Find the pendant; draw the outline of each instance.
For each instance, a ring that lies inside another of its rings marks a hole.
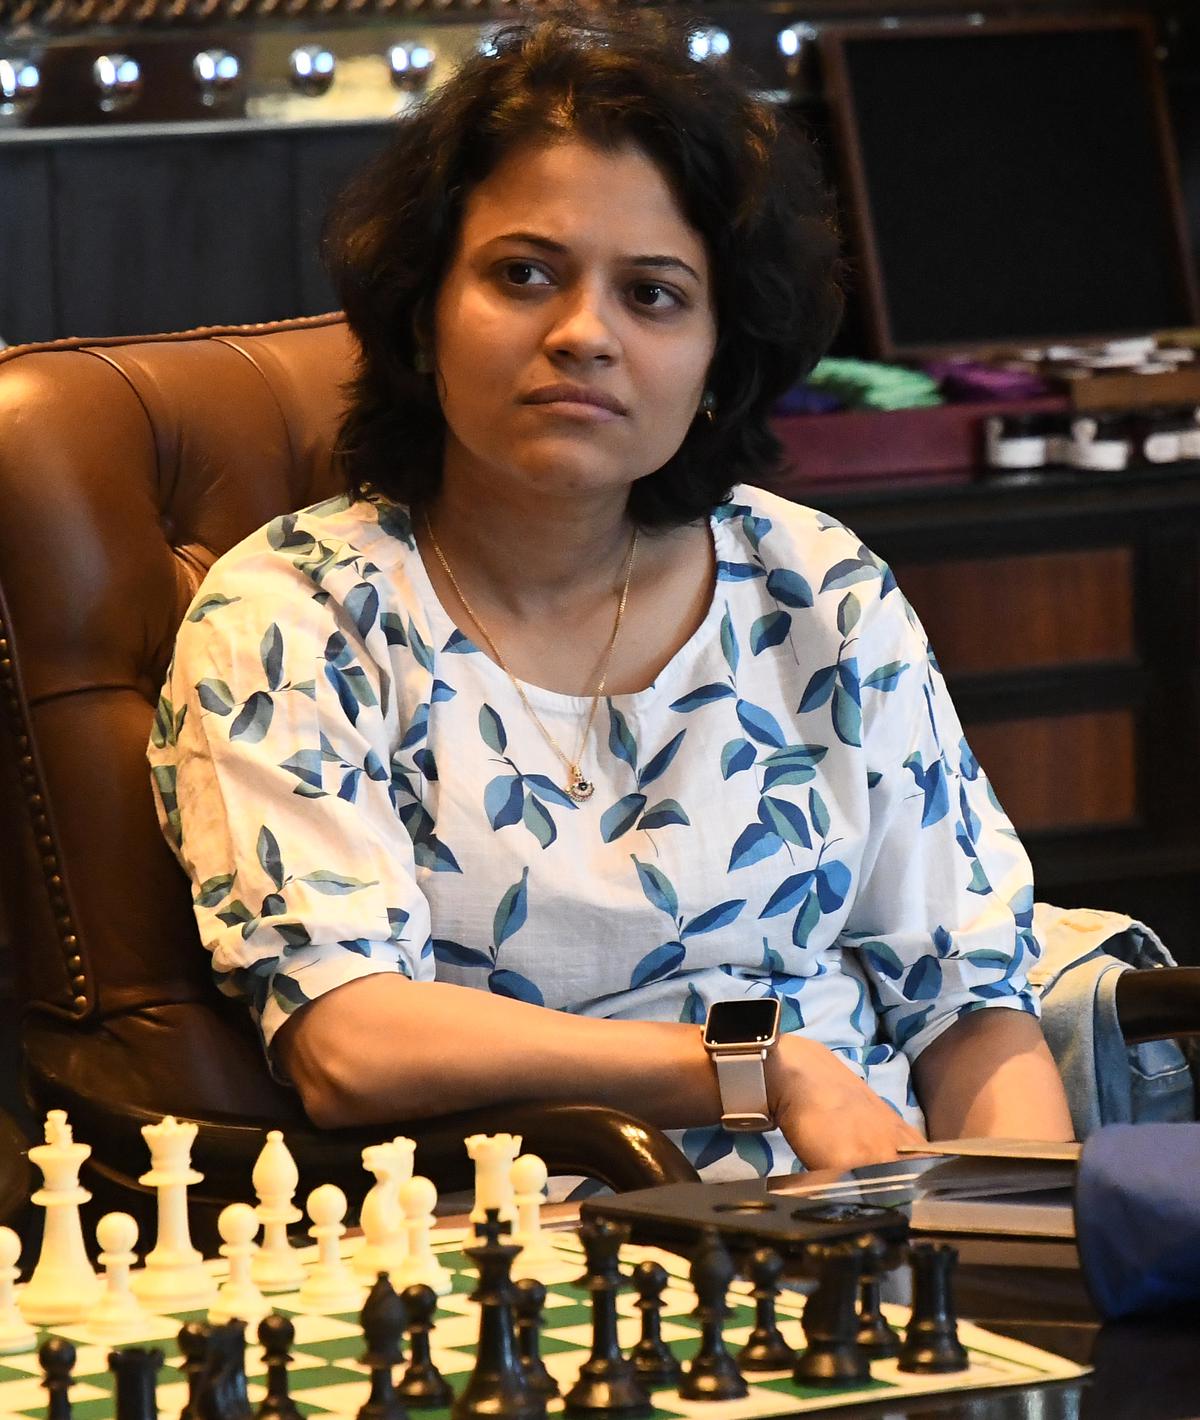
[[[566,792],[572,800],[578,803],[586,802],[594,794],[594,786],[592,782],[583,777],[579,770],[574,770],[566,787]]]

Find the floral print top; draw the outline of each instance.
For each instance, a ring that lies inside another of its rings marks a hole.
[[[885,565],[836,520],[763,491],[743,486],[711,518],[718,576],[706,619],[646,690],[602,701],[583,765],[595,795],[580,805],[564,794],[562,771],[504,672],[457,628],[434,594],[403,507],[336,499],[270,523],[216,562],[183,622],[148,750],[163,829],[193,883],[196,916],[220,989],[246,1002],[268,1042],[291,1011],[349,980],[384,971],[451,982],[578,1014],[700,1023],[711,1000],[771,994],[781,999],[784,1030],[802,1031],[828,1046],[909,1121],[922,1122],[910,1081],[910,1062],[962,1013],[995,1006],[1036,1012],[1025,974],[1037,955],[1030,864],[965,739],[920,625]],[[708,1126],[679,1136],[688,1156],[711,1178],[798,1168],[781,1134],[736,1135]],[[525,693],[556,740],[572,744],[591,702],[528,685]]]

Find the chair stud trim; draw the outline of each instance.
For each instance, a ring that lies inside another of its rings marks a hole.
[[[48,899],[55,922],[69,989],[73,994],[70,1006],[43,1004],[42,1008],[60,1016],[78,1020],[86,1016],[93,1005],[62,872],[62,867],[46,807],[43,781],[32,738],[25,700],[12,651],[6,610],[0,604],[0,696],[3,700],[10,731],[19,752],[19,774]]]

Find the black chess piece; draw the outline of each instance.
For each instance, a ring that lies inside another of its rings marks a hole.
[[[357,1420],[407,1420],[407,1412],[395,1389],[392,1369],[402,1361],[401,1341],[406,1323],[405,1309],[386,1272],[380,1272],[369,1292],[360,1314],[360,1323],[368,1348],[360,1359],[370,1372],[370,1395],[357,1414]]]
[[[881,1306],[881,1279],[889,1267],[889,1247],[885,1240],[875,1235],[865,1235],[859,1242],[863,1264],[860,1280],[858,1343],[864,1354],[870,1359],[890,1358],[899,1354],[901,1343],[899,1335],[884,1317]]]
[[[52,1336],[42,1343],[37,1355],[43,1372],[43,1385],[49,1395],[45,1420],[72,1420],[72,1408],[69,1397],[70,1388],[73,1382],[72,1372],[76,1362],[76,1348],[64,1338]]]
[[[915,1243],[910,1246],[910,1261],[913,1277],[913,1298],[912,1313],[897,1364],[900,1371],[918,1374],[945,1374],[969,1369],[969,1357],[958,1339],[952,1292],[952,1278],[958,1251],[948,1244]]]
[[[810,1254],[818,1269],[818,1286],[806,1302],[802,1322],[808,1345],[796,1361],[792,1377],[798,1385],[844,1385],[862,1382],[870,1377],[867,1359],[857,1341],[858,1324],[857,1303],[862,1264],[861,1250],[851,1242],[813,1246]]]
[[[577,1380],[564,1397],[564,1410],[571,1415],[590,1415],[596,1412],[618,1412],[628,1417],[650,1415],[650,1398],[632,1363],[621,1354],[617,1331],[616,1295],[626,1284],[619,1270],[619,1252],[629,1233],[627,1226],[601,1218],[581,1224],[578,1231],[586,1255],[587,1271],[581,1285],[591,1294],[593,1342],[590,1357],[583,1363]]]
[[[157,1375],[163,1363],[163,1352],[159,1349],[130,1347],[109,1352],[108,1365],[115,1378],[115,1420],[158,1420],[156,1393]]]
[[[783,1336],[777,1320],[776,1302],[780,1288],[779,1283],[784,1266],[783,1257],[773,1249],[765,1247],[756,1250],[749,1259],[748,1274],[753,1285],[756,1314],[755,1328],[736,1357],[741,1371],[769,1371],[790,1370],[796,1362],[796,1352]]]
[[[682,1372],[682,1365],[661,1336],[662,1296],[669,1282],[669,1274],[658,1262],[643,1260],[634,1266],[632,1280],[638,1299],[635,1305],[641,1314],[641,1337],[630,1354],[635,1370],[645,1386],[650,1389],[677,1384]]]
[[[502,1243],[499,1238],[506,1229],[495,1209],[487,1210],[486,1222],[476,1229],[484,1241],[463,1250],[478,1268],[479,1285],[471,1296],[480,1306],[480,1330],[474,1370],[451,1409],[452,1420],[545,1420],[545,1398],[528,1387],[517,1349],[514,1312],[515,1288],[511,1278],[512,1261],[520,1250],[519,1245]]]
[[[724,1341],[723,1324],[728,1314],[727,1293],[735,1275],[735,1268],[727,1248],[715,1229],[705,1227],[693,1258],[689,1275],[698,1300],[697,1310],[701,1323],[701,1345],[679,1383],[678,1393],[682,1398],[696,1400],[728,1400],[747,1396],[748,1387]]]
[[[208,1326],[201,1322],[193,1321],[184,1324],[177,1336],[177,1344],[183,1359],[182,1368],[188,1385],[188,1399],[181,1413],[180,1420],[199,1420],[196,1405],[200,1374],[204,1370],[208,1340]]]
[[[271,1313],[261,1320],[256,1331],[266,1367],[266,1394],[255,1413],[255,1420],[303,1420],[302,1414],[290,1396],[288,1366],[292,1359],[291,1348],[295,1338],[295,1329],[289,1318],[278,1313]]]
[[[516,1282],[516,1311],[518,1344],[521,1362],[527,1382],[534,1391],[547,1397],[559,1395],[559,1384],[548,1371],[540,1354],[540,1329],[547,1295],[545,1285],[533,1277],[525,1277]]]
[[[206,1323],[186,1324],[179,1336],[180,1349],[188,1356],[188,1346],[196,1353],[199,1363],[195,1376],[193,1393],[184,1412],[185,1420],[253,1420],[246,1387],[244,1323],[239,1319],[220,1324]]]
[[[410,1340],[410,1362],[397,1386],[397,1392],[405,1404],[412,1408],[446,1408],[453,1401],[453,1390],[432,1361],[430,1342],[438,1298],[432,1288],[424,1284],[416,1283],[405,1288],[401,1294],[407,1317],[407,1330]]]

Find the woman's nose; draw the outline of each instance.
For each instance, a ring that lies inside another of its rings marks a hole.
[[[554,353],[571,358],[590,360],[615,358],[620,349],[607,299],[602,292],[581,287],[568,295],[546,337],[547,347]]]

